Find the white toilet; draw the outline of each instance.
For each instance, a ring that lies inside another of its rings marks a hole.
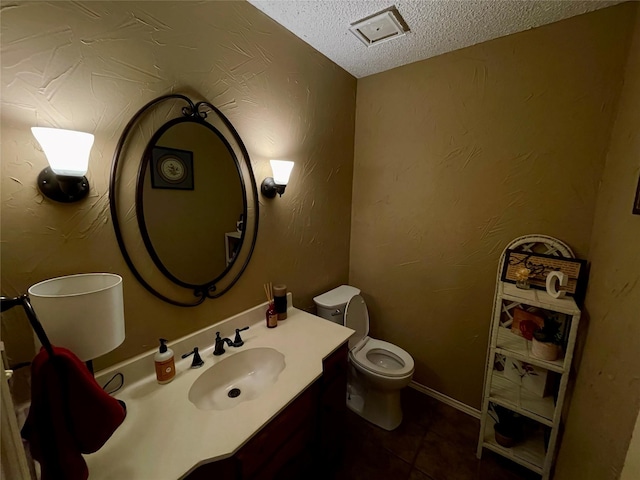
[[[396,345],[369,337],[369,320],[368,311],[364,300],[360,295],[360,290],[351,286],[343,285],[314,298],[319,316],[350,328],[356,332],[349,340],[349,369],[347,393],[347,406],[362,417],[386,430],[392,430],[398,427],[402,420],[402,412],[400,400],[400,390],[410,383],[414,370],[414,361],[411,355]]]

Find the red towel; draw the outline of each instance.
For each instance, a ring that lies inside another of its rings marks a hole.
[[[32,455],[42,466],[42,480],[86,480],[88,476],[88,468],[81,454],[95,452],[103,445],[123,421],[126,413],[122,405],[100,387],[84,363],[66,348],[53,347],[55,355],[52,359],[43,347],[31,364],[31,407],[21,436],[29,441]]]

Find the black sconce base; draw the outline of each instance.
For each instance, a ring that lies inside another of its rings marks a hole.
[[[261,187],[261,192],[264,197],[269,198],[274,198],[278,193],[281,197],[285,191],[286,185],[282,185],[276,184],[272,177],[268,177],[263,180]]]
[[[70,203],[78,201],[86,197],[90,189],[88,181],[86,177],[77,177],[58,175],[53,172],[48,166],[40,172],[37,181],[39,189],[44,196],[55,201],[63,203]]]

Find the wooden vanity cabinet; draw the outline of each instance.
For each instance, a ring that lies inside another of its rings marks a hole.
[[[325,474],[320,478],[327,478],[336,465],[342,461],[342,454],[344,450],[346,414],[347,361],[348,349],[346,343],[326,359],[323,364],[323,375],[319,381],[321,385],[319,402],[317,440],[318,440],[316,456],[318,471]]]
[[[254,479],[265,480],[276,479],[281,480],[307,478],[324,478],[340,460],[343,446],[345,417],[346,413],[347,345],[345,344],[323,361],[323,375],[300,395],[260,431],[232,457],[200,466],[185,478],[189,480],[244,480]]]

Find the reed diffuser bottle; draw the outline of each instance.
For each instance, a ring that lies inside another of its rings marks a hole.
[[[271,282],[264,285],[265,293],[269,304],[268,308],[266,312],[266,324],[268,328],[273,328],[277,327],[278,321],[278,314],[277,314],[274,302],[273,291],[272,283]]]

